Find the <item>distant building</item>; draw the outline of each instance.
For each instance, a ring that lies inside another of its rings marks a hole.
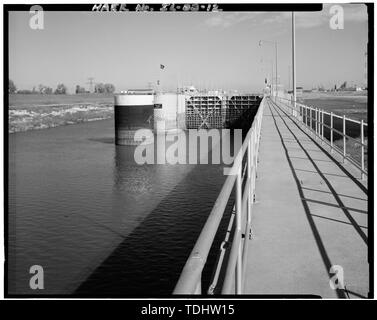
[[[296,95],[302,95],[303,91],[304,91],[303,88],[304,87],[296,87]],[[288,93],[291,94],[294,92],[291,90],[289,90]]]
[[[196,93],[198,90],[193,86],[188,86],[190,87],[185,87],[184,90],[186,93]]]

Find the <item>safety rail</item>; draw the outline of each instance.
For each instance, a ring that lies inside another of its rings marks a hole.
[[[276,102],[280,102],[283,106],[287,108],[289,114],[293,116],[293,117],[307,128],[330,147],[331,152],[335,151],[341,155],[343,159],[343,163],[347,160],[358,169],[360,170],[362,181],[369,176],[365,166],[364,152],[369,146],[365,143],[364,128],[369,125],[362,120],[360,121],[348,118],[345,115],[341,116],[332,112],[328,112],[320,108],[307,106],[298,102],[294,103],[294,100],[285,98],[279,96],[272,99]],[[346,145],[347,139],[353,141],[361,146],[361,152],[360,163],[349,155],[347,153],[347,149]],[[351,122],[360,125],[360,140],[354,138],[346,134],[346,122]],[[343,143],[343,150],[334,144],[334,133],[336,133],[342,137]],[[334,128],[334,119],[342,119],[342,131],[338,130]],[[324,128],[329,129],[330,133],[329,140],[324,137]],[[325,124],[324,115],[328,115],[330,124]]]
[[[248,244],[249,237],[251,230],[251,214],[254,201],[256,173],[257,171],[257,160],[262,120],[263,110],[266,98],[262,99],[252,125],[246,136],[240,149],[234,159],[232,167],[223,169],[229,171],[225,182],[190,255],[184,267],[174,290],[172,294],[202,294],[202,273],[225,210],[233,190],[235,187],[235,207],[233,219],[235,220],[234,230],[232,242],[228,259],[222,260],[225,264],[225,274],[221,290],[221,294],[241,294],[243,285],[244,272],[247,260]],[[247,152],[246,161],[242,160]]]

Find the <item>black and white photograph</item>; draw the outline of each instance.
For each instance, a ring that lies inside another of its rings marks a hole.
[[[4,105],[3,109],[4,213],[4,298],[114,299],[235,298],[291,299],[374,299],[373,195],[374,3],[145,3],[47,3],[3,4]],[[209,312],[226,316],[236,312],[231,305],[218,309],[162,309],[146,303],[139,313],[173,318],[181,311],[193,315]]]

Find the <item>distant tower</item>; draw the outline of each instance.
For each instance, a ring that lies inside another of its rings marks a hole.
[[[94,89],[93,91],[94,78],[93,77],[89,77],[88,80],[87,84],[89,84],[89,89],[90,93],[93,93]]]

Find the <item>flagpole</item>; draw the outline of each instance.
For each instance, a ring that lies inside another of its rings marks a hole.
[[[296,113],[296,66],[295,47],[295,14],[296,13],[292,12],[292,71],[293,93],[292,91],[293,97],[292,95],[293,103],[293,111],[295,115]]]
[[[160,63],[159,73],[158,88],[158,92],[161,93],[161,85],[162,71],[161,65]]]
[[[164,70],[165,66],[166,65],[160,64],[159,78],[158,82],[159,86],[158,85],[158,90],[161,94],[162,90],[162,71]]]

